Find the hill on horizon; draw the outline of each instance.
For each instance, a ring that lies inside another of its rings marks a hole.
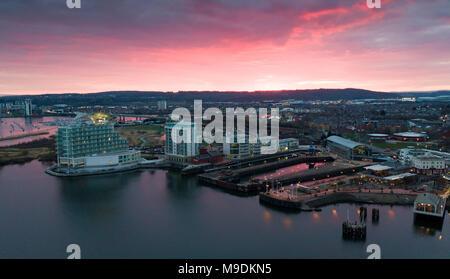
[[[324,101],[370,99],[375,99],[396,98],[408,96],[433,96],[450,94],[450,91],[441,91],[428,93],[420,92],[416,93],[412,92],[380,92],[361,89],[348,88],[344,89],[318,89],[296,90],[264,91],[257,91],[253,92],[243,91],[188,91],[172,92],[150,91],[113,91],[93,93],[73,93],[11,96],[6,96],[0,97],[0,101],[12,101],[25,98],[31,98],[34,104],[45,104],[49,105],[58,104],[62,104],[81,105],[85,104],[108,105],[113,105],[129,103],[150,102],[160,100],[165,100],[173,102],[192,102],[197,99],[201,99],[206,102],[254,102],[269,101],[278,102],[284,100],[298,100],[307,101],[320,100]]]

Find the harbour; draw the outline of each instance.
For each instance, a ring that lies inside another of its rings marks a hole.
[[[60,258],[66,256],[65,247],[70,243],[78,243],[84,248],[83,253],[84,258],[210,258],[228,258],[237,254],[245,258],[367,258],[365,249],[368,244],[375,243],[381,245],[383,258],[448,258],[450,219],[447,215],[441,229],[414,223],[411,205],[366,205],[369,215],[373,207],[379,209],[379,223],[367,222],[367,235],[364,241],[345,240],[342,236],[342,223],[346,220],[348,211],[350,220],[356,220],[361,204],[341,203],[323,205],[320,211],[294,212],[261,204],[258,196],[242,196],[225,193],[220,189],[203,185],[194,177],[181,176],[176,171],[144,169],[131,172],[85,177],[59,178],[45,174],[46,164],[36,161],[20,165],[11,165],[0,168],[0,203],[3,212],[0,216],[0,224],[3,228],[0,232],[0,257],[19,258]],[[261,243],[273,243],[273,245],[261,245]]]

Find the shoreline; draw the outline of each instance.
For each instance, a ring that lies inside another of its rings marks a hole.
[[[25,138],[30,137],[42,135],[44,135],[51,134],[47,131],[42,131],[44,132],[38,132],[25,134],[21,135],[11,136],[3,138],[0,138],[0,142],[3,141],[13,140]]]
[[[126,172],[149,168],[162,168],[164,161],[160,159],[155,160],[148,160],[134,164],[126,166],[116,167],[112,167],[101,169],[82,169],[77,172],[68,173],[55,171],[57,169],[57,165],[53,165],[49,167],[45,170],[45,173],[57,177],[76,177],[91,176]]]

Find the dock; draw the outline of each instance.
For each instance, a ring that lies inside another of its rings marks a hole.
[[[250,161],[246,162],[247,167],[243,167],[234,169],[230,168],[222,169],[217,171],[204,173],[197,176],[200,182],[227,190],[249,194],[256,194],[261,191],[265,190],[266,184],[259,181],[251,181],[243,183],[240,183],[241,178],[251,175],[276,170],[281,168],[303,163],[307,163],[330,162],[334,161],[334,158],[330,156],[305,156],[285,157],[283,158],[278,156],[276,161],[263,163],[265,162],[263,161],[259,164],[255,165]]]
[[[305,194],[295,195],[292,189],[288,191],[284,190],[268,190],[259,194],[260,202],[274,206],[283,209],[295,209],[301,211],[307,211],[316,210],[324,206],[341,203],[377,204],[382,205],[405,205],[409,206],[414,204],[414,201],[418,193],[405,190],[397,190],[390,192],[360,190],[355,188],[341,191],[337,191],[331,190],[315,194]]]
[[[309,181],[313,181],[323,179],[344,175],[352,175],[364,169],[368,164],[363,162],[355,164],[340,161],[336,161],[332,164],[328,165],[315,169],[311,169],[307,170],[301,172],[278,177],[279,178],[273,179],[264,180],[262,179],[256,180],[253,182],[265,185],[272,185],[273,182],[280,186],[301,183]]]

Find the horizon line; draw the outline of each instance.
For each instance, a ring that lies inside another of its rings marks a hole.
[[[326,90],[360,90],[369,91],[374,93],[387,94],[412,93],[433,93],[443,91],[450,91],[450,89],[444,89],[425,91],[379,91],[367,89],[359,88],[348,87],[346,88],[321,88],[299,89],[289,89],[267,90],[251,90],[253,91],[245,90],[188,90],[170,91],[148,90],[112,90],[92,92],[86,92],[82,93],[78,92],[72,92],[50,93],[21,93],[17,94],[11,93],[0,93],[0,97],[28,96],[58,95],[64,95],[71,94],[84,95],[93,94],[122,92],[125,93],[135,92],[144,93],[157,93],[172,94],[192,92],[193,93],[211,92],[224,93],[261,93],[270,92],[295,91],[303,91]]]

